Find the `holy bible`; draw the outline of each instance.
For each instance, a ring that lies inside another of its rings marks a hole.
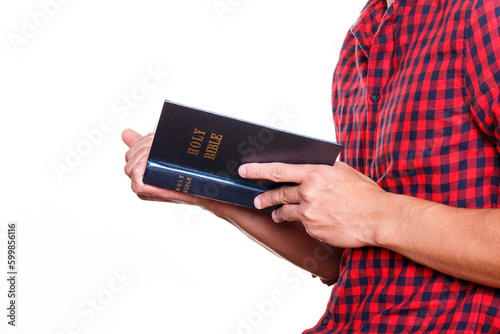
[[[176,103],[166,100],[163,107],[154,137],[143,180],[144,183],[171,190],[254,208],[253,201],[256,196],[268,190],[279,187],[281,185],[268,180],[253,180],[240,177],[237,170],[240,165],[251,162],[280,162],[296,164],[320,164],[333,165],[341,148],[340,144],[312,138],[264,126]]]

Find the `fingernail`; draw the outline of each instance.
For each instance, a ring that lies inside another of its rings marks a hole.
[[[256,197],[254,200],[254,205],[257,209],[261,209],[261,205],[262,203],[259,197]]]
[[[241,177],[246,177],[246,168],[244,166],[240,166],[238,171]]]
[[[277,223],[278,221],[278,219],[276,215],[276,211],[273,211],[272,213],[272,217],[273,221]]]

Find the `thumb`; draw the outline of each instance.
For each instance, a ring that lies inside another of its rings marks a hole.
[[[142,137],[142,135],[132,129],[125,129],[122,133],[122,139],[125,144],[130,147],[132,146],[132,144]]]

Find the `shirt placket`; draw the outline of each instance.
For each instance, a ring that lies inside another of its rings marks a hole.
[[[392,7],[385,12],[379,27],[372,40],[372,47],[370,51],[367,71],[366,90],[366,103],[368,111],[367,115],[368,141],[369,151],[368,160],[366,163],[368,174],[371,178],[377,180],[380,176],[376,167],[381,165],[376,160],[380,155],[379,150],[384,146],[382,145],[379,130],[380,124],[384,124],[383,117],[388,116],[383,114],[383,107],[387,99],[388,92],[387,83],[391,69],[395,46],[394,39],[394,18],[398,3],[394,3]]]
[[[362,92],[359,96],[360,99],[366,96],[367,77],[368,57],[370,53],[372,37],[376,29],[377,22],[381,20],[383,14],[384,6],[383,2],[379,0],[371,0],[367,5],[356,22],[351,28],[350,31],[355,41],[355,61],[357,72],[358,80]],[[365,157],[370,154],[367,150],[369,145],[366,142],[368,137],[366,128],[367,120],[367,111],[364,105],[357,110],[351,109],[350,121],[359,129],[359,135],[358,140],[360,144],[359,150],[360,156]],[[360,162],[357,165],[361,172],[366,173],[366,161]]]
[[[359,120],[365,130],[362,138],[363,144],[363,155],[365,158],[365,174],[371,177],[376,177],[375,171],[372,167],[376,156],[376,144],[378,136],[379,113],[385,99],[386,92],[384,88],[387,81],[394,49],[392,23],[394,20],[394,13],[400,3],[395,2],[389,9],[385,10],[385,6],[382,2],[378,2],[372,15],[361,16],[357,23],[352,27],[351,31],[356,39],[357,44],[356,61],[358,69],[358,73],[361,77],[365,92],[365,112],[359,116]]]

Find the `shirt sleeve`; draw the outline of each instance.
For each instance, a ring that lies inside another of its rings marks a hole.
[[[465,30],[465,80],[467,95],[470,100],[470,105],[472,117],[486,137],[500,148],[500,71],[499,67],[500,61],[500,2],[492,0],[474,0],[471,7],[469,25]]]

